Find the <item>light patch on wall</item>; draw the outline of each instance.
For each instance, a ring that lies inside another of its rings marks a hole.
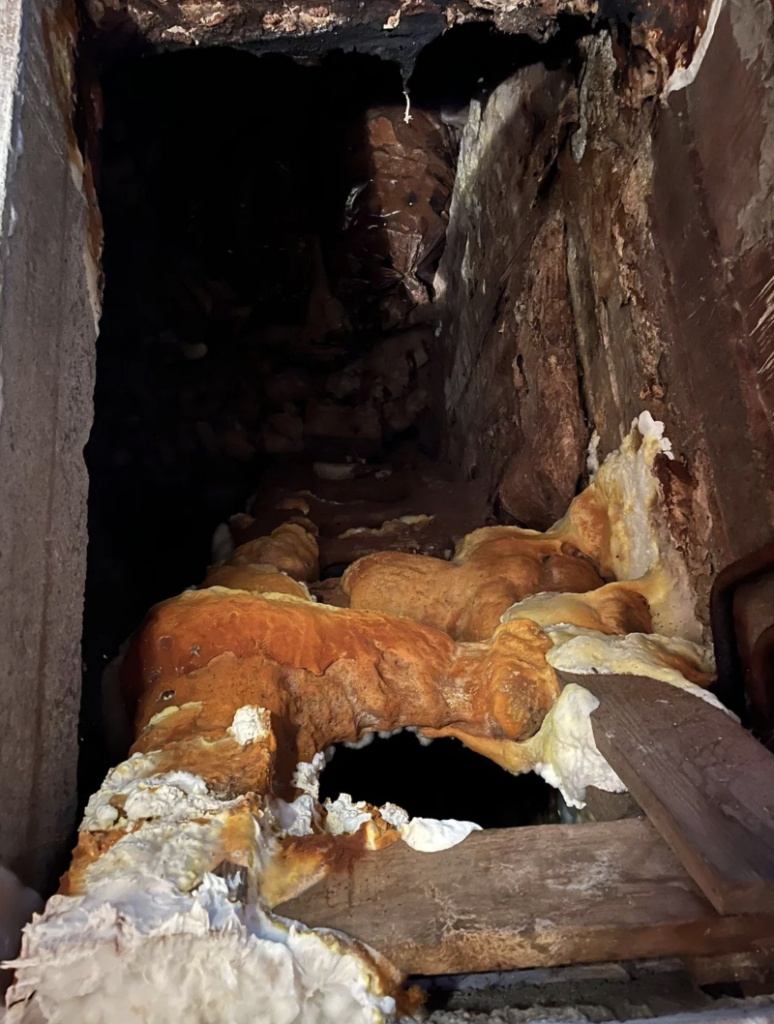
[[[23,99],[21,89],[21,57],[23,46],[23,4],[18,0],[0,4],[0,153],[5,155],[0,160],[0,241],[4,250],[14,230],[17,217],[15,210],[7,198],[8,184],[21,148],[22,142],[19,120],[19,108]],[[3,378],[0,372],[0,420],[3,412]],[[2,292],[2,272],[5,252],[0,254],[0,295]],[[0,344],[0,360],[2,360],[2,348]]]
[[[664,101],[672,93],[687,87],[695,80],[707,54],[723,4],[725,0],[713,0],[710,10],[706,27],[695,50],[690,64],[684,68],[676,68],[668,80],[664,89],[663,97]]]

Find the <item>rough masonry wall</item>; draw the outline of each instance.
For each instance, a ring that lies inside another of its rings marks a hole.
[[[467,473],[486,473],[503,510],[527,525],[541,527],[559,514],[584,468],[585,447],[592,428],[600,433],[599,457],[617,447],[643,408],[665,422],[678,459],[660,465],[676,537],[684,550],[703,612],[713,577],[726,563],[770,541],[774,530],[774,119],[774,16],[768,0],[729,0],[721,7],[706,56],[688,87],[664,94],[668,73],[646,45],[623,47],[616,32],[601,31],[580,41],[585,61],[577,82],[560,73],[527,67],[493,94],[482,114],[475,110],[464,141],[441,281],[445,286],[449,372],[446,396],[454,457]]]
[[[575,335],[567,283],[563,216],[552,191],[557,156],[577,115],[577,95],[571,74],[534,65],[520,71],[494,91],[483,108],[474,101],[462,141],[445,254],[436,281],[444,315],[442,338],[447,360],[445,401],[450,431],[450,455],[468,476],[484,476],[493,497],[498,496],[504,510],[523,524],[542,530],[559,518],[576,492],[588,438],[579,392]]]
[[[628,61],[603,35],[592,42],[580,99],[580,130],[562,156],[559,176],[567,213],[568,265],[588,412],[601,437],[600,455],[617,446],[633,418],[644,406],[665,422],[679,461],[662,467],[675,519],[700,598],[707,596],[713,575],[725,564],[771,540],[774,529],[774,257],[773,253],[774,117],[772,9],[767,0],[725,0],[705,59],[692,85],[669,95],[665,105],[653,96],[659,73],[644,55]]]
[[[4,55],[0,93],[10,118],[5,172],[0,279],[0,743],[0,861],[18,873],[26,883],[48,890],[71,835],[76,791],[77,731],[80,689],[80,647],[82,596],[85,571],[87,481],[82,454],[90,426],[97,297],[97,240],[88,230],[90,215],[82,186],[83,170],[69,123],[74,25],[45,3],[16,1],[2,7]]]

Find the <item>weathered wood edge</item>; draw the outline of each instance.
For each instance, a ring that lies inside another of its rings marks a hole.
[[[754,950],[774,940],[774,915],[718,915],[646,819],[630,819],[606,823],[568,826],[552,825],[474,833],[454,849],[433,854],[416,853],[400,842],[381,852],[366,853],[343,874],[332,874],[296,898],[277,907],[275,912],[314,927],[332,927],[357,937],[385,955],[406,973],[427,975],[524,968],[664,956],[700,956]]]
[[[632,675],[580,675],[560,671],[560,680],[584,686],[600,700],[600,707],[591,715],[596,745],[702,891],[721,914],[774,912],[774,757],[731,717],[696,696],[660,681]]]

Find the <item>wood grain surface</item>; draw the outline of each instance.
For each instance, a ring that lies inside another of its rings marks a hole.
[[[410,974],[437,974],[518,968],[656,956],[713,954],[752,949],[774,936],[774,915],[718,915],[646,819],[627,820],[572,826],[553,825],[475,832],[459,845],[441,853],[417,853],[400,841],[384,851],[367,853],[344,873],[334,873],[294,899],[276,908],[278,913],[313,926],[335,927],[365,941]]]
[[[643,677],[603,675],[577,676],[561,672],[562,681],[582,684],[600,699],[600,707],[591,715],[597,746],[715,908],[722,914],[774,912],[774,756],[728,715],[699,698],[666,683]]]

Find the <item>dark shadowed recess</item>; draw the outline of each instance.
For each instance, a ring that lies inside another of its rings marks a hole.
[[[360,749],[337,745],[333,757],[321,775],[321,799],[337,797],[343,792],[377,806],[389,801],[402,807],[412,816],[471,821],[485,828],[504,828],[556,822],[558,818],[557,792],[535,774],[512,775],[454,739],[435,740],[428,746],[421,745],[415,735],[405,730],[386,738],[376,736],[370,744]]]
[[[346,130],[368,104],[403,100],[398,68],[370,57],[331,55],[324,69],[301,67],[282,55],[258,58],[244,51],[214,50],[142,58],[114,67],[104,79],[105,123],[101,138],[100,199],[105,225],[105,301],[99,341],[94,425],[86,454],[90,476],[89,547],[84,646],[86,673],[82,724],[84,793],[97,784],[103,770],[99,689],[102,668],[152,604],[200,582],[210,558],[210,541],[217,524],[244,507],[266,462],[244,433],[260,423],[262,364],[252,339],[263,326],[276,322],[304,322],[309,272],[298,242],[306,231],[332,231],[334,211],[343,201],[336,188],[336,159]],[[207,346],[206,358],[190,359],[197,346]]]
[[[340,241],[342,216],[352,185],[345,172],[369,108],[404,104],[405,65],[362,53],[335,51],[294,61],[287,55],[213,49],[135,57],[112,64],[102,79],[105,114],[96,179],[105,228],[105,293],[98,352],[94,426],[86,453],[90,477],[88,569],[83,650],[85,669],[81,726],[80,797],[97,788],[112,758],[106,751],[100,693],[102,670],[151,605],[201,581],[210,558],[210,540],[217,525],[243,508],[268,468],[293,470],[312,455],[270,455],[260,441],[267,414],[265,379],[295,367],[288,353],[275,349],[269,357],[259,341],[270,325],[305,323],[315,260],[307,239],[317,237],[324,262]],[[408,83],[414,109],[454,114],[526,63],[572,60],[575,41],[588,23],[569,20],[558,37],[542,47],[523,36],[507,36],[483,25],[459,26],[420,50]],[[443,411],[429,408],[420,429],[410,429],[396,441],[415,445],[426,459],[442,455]],[[376,340],[373,329],[352,332],[346,340],[348,360]],[[501,787],[505,777],[497,768],[449,743],[481,771],[492,769]],[[436,758],[407,736],[415,756]],[[400,794],[390,791],[383,797],[400,803]],[[456,805],[448,815],[466,816]],[[443,816],[428,807],[414,811]]]

